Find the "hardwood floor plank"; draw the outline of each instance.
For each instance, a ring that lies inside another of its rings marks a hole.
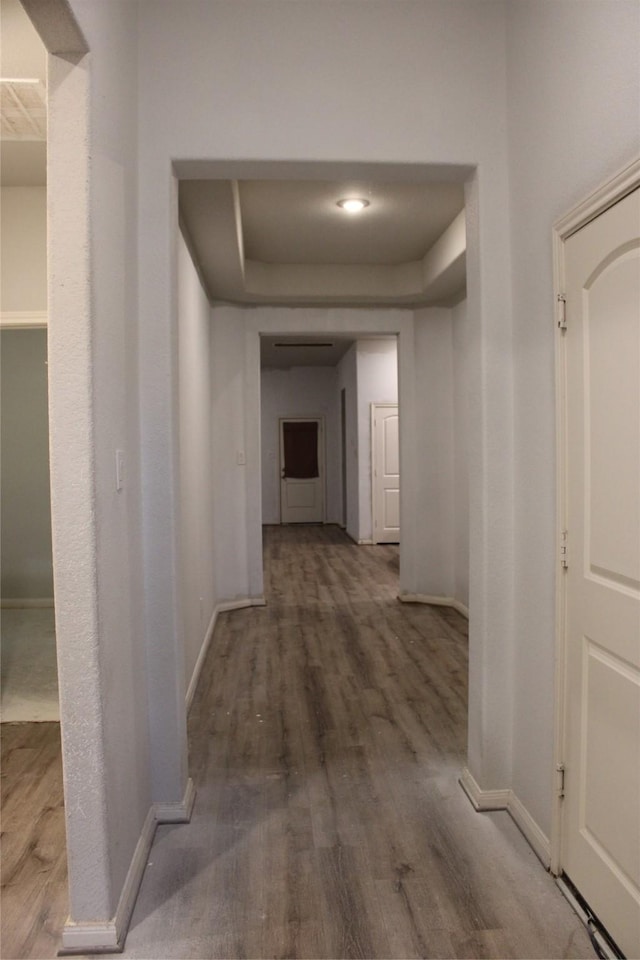
[[[467,622],[453,610],[398,602],[398,547],[353,545],[337,527],[265,527],[264,558],[266,606],[223,613],[219,618],[189,716],[190,770],[198,791],[191,824],[158,827],[123,956],[147,960],[175,958],[383,958],[421,957],[570,958],[594,956],[585,931],[506,813],[476,814],[456,781],[465,759],[467,714]],[[56,933],[64,918],[51,891],[38,888],[38,857],[53,881],[63,861],[55,858],[57,821],[38,782],[40,761],[55,782],[55,766],[46,741],[16,730],[7,757],[6,806],[13,836],[7,838],[8,865],[17,887],[9,887],[9,913],[14,956],[53,956]],[[31,825],[20,819],[20,790],[26,788],[42,807]],[[19,907],[26,896],[34,903],[23,925]]]
[[[2,723],[0,731],[2,745],[1,766],[2,801],[1,874],[2,913],[0,931],[0,953],[3,958],[42,958],[55,956],[60,944],[61,929],[68,912],[66,853],[59,722],[26,723]]]

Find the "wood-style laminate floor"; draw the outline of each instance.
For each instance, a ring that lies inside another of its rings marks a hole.
[[[2,831],[0,844],[1,868],[0,956],[5,960],[12,958],[47,958],[55,956],[60,945],[61,930],[68,913],[67,877],[60,735],[60,724],[56,722],[11,722],[0,726]]]
[[[265,588],[268,606],[237,611],[220,616],[189,719],[191,768],[198,792],[191,824],[158,828],[132,920],[124,958],[398,958],[427,957],[586,958],[594,955],[583,927],[506,813],[476,814],[457,783],[466,748],[467,623],[452,610],[397,602],[398,548],[356,546],[334,527],[265,528]],[[23,853],[10,846],[7,866],[10,940],[4,939],[2,957],[51,957],[57,948],[56,929],[65,916],[64,855],[54,791],[39,784],[36,747],[15,745],[7,752],[5,828],[18,816],[22,786],[24,829]],[[47,749],[42,761],[47,770],[56,766]],[[32,864],[24,873],[15,862],[22,859]],[[15,725],[43,729],[50,724]]]
[[[467,659],[466,621],[450,609],[398,603],[398,547],[356,547],[335,527],[265,527],[265,589],[268,606],[221,615],[190,716],[191,769],[198,793],[191,825],[159,827],[123,956],[133,958],[234,958],[593,957],[589,941],[581,924],[506,813],[475,814],[457,782],[466,751]]]

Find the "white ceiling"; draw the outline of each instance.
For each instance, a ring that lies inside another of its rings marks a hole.
[[[38,80],[38,84],[0,84],[0,114],[2,137],[0,148],[0,181],[3,186],[33,186],[46,184],[46,79],[47,57],[45,48],[18,0],[0,0],[0,66],[2,78]]]
[[[296,336],[272,336],[262,335],[260,339],[260,356],[262,368],[287,369],[293,367],[322,366],[336,366],[354,341],[334,336],[316,336],[312,337]]]
[[[275,178],[267,180],[189,179],[179,182],[180,218],[211,301],[289,305],[411,306],[454,303],[464,295],[466,256],[463,183],[342,180],[300,180]],[[339,199],[356,196],[370,201],[361,214],[348,214],[336,204]]]
[[[466,243],[464,217],[464,189],[461,182],[423,182],[413,174],[388,168],[388,179],[383,172],[379,179],[298,179],[268,172],[269,179],[226,179],[201,172],[206,179],[180,179],[179,196],[181,222],[211,301],[294,306],[303,305],[393,306],[450,305],[464,297],[466,280]],[[1,182],[3,186],[40,185],[46,182],[46,132],[43,109],[46,98],[46,50],[18,0],[0,0],[2,78],[39,80],[38,85],[2,84]],[[333,348],[307,347],[303,354],[307,362],[334,363],[346,346],[337,342]],[[303,356],[302,348],[275,348],[265,341],[263,348],[270,364],[290,366],[293,355]],[[336,205],[339,199],[352,196],[364,197],[370,204],[360,215],[348,215]]]
[[[370,183],[359,181],[344,182],[270,181],[239,181],[239,194],[246,259],[273,263],[308,264],[398,264],[421,259],[465,205],[461,184]],[[367,199],[371,205],[359,214],[347,214],[336,205],[338,198],[355,196]]]

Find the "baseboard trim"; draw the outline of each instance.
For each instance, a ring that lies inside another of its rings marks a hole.
[[[266,602],[263,596],[224,601],[216,604],[212,613],[185,696],[187,713],[192,704],[206,656],[213,636],[218,615],[223,612],[255,606],[265,606]]]
[[[469,608],[452,596],[440,595],[429,595],[418,593],[411,593],[403,592],[398,595],[398,599],[402,602],[407,603],[419,603],[438,606],[447,606],[454,609],[467,619],[469,619]]]
[[[0,608],[8,609],[52,608],[55,606],[53,597],[47,598],[0,598]]]
[[[46,328],[48,324],[48,310],[41,311],[32,310],[28,311],[0,311],[0,328],[5,329],[31,329]]]
[[[139,889],[147,863],[157,824],[155,809],[152,805],[148,812],[130,864],[115,914],[112,920],[105,922],[74,922],[68,919],[62,931],[62,948],[57,955],[62,956],[88,953],[122,952]]]
[[[169,823],[187,823],[190,821],[196,796],[196,792],[193,780],[189,778],[186,785],[184,795],[182,800],[177,802],[167,803],[158,802],[154,804],[153,808],[156,823],[168,824]]]
[[[501,810],[508,810],[511,793],[510,789],[490,790],[482,790],[469,770],[465,767],[459,780],[460,785],[466,794],[475,810],[479,812],[483,812]]]
[[[195,664],[185,697],[186,709],[187,713],[189,712],[195,693],[204,663],[213,635],[219,611],[217,605],[213,611]]]
[[[551,857],[550,840],[544,833],[516,794],[512,790],[509,804],[508,811],[514,821],[535,853],[546,869],[550,869]]]
[[[375,545],[375,541],[372,539],[368,538],[364,538],[362,539],[358,539],[357,542],[358,545]]]
[[[451,606],[466,619],[469,620],[469,608],[461,602],[455,599],[452,600]]]
[[[551,856],[549,839],[544,833],[516,794],[511,789],[489,790],[482,790],[468,768],[464,768],[459,783],[476,811],[480,812],[497,811],[506,811],[510,816],[546,869],[550,868]]]

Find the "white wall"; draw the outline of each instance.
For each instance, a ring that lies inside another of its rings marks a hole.
[[[53,591],[49,465],[47,378],[47,329],[6,330],[0,330],[1,446],[0,466],[1,508],[1,598],[53,598]]]
[[[557,546],[555,533],[554,314],[552,279],[551,234],[553,222],[640,153],[640,5],[634,0],[592,0],[588,3],[522,1],[506,5],[508,34],[509,143],[514,346],[515,520],[514,588],[515,604],[514,667],[513,786],[543,830],[550,833],[555,616],[554,599]]]
[[[118,155],[121,141],[138,148],[138,204],[128,207],[127,240],[138,225],[137,249],[127,261],[137,273],[139,296],[125,313],[135,319],[140,370],[141,452],[146,615],[154,798],[177,801],[185,784],[184,685],[176,579],[178,544],[177,434],[178,406],[176,268],[176,192],[172,174],[179,157],[211,159],[213,166],[191,167],[192,175],[222,174],[343,179],[357,174],[368,178],[468,176],[476,164],[479,172],[468,188],[469,308],[484,346],[473,358],[488,388],[474,425],[479,497],[472,507],[472,542],[477,568],[472,675],[470,765],[485,785],[502,786],[510,780],[510,705],[507,682],[511,633],[510,581],[512,534],[510,453],[511,375],[503,355],[511,310],[503,274],[509,270],[506,139],[505,35],[503,3],[435,0],[396,4],[385,0],[312,3],[212,0],[154,0],[134,5],[71,0],[92,49],[92,121],[99,156]],[[261,517],[259,447],[232,370],[245,336],[230,321],[212,334],[213,384],[224,417],[214,417],[214,470],[219,510],[215,513],[216,571],[219,594],[262,592],[254,533]],[[93,244],[99,272],[113,276],[112,258],[118,248],[130,252],[120,230],[122,208],[103,185],[106,164],[97,164],[91,190],[105,201],[93,225]],[[404,548],[400,574],[412,593],[425,586],[423,548],[417,540]],[[413,382],[401,373],[413,363],[410,343],[400,338],[400,395],[406,429],[411,433]],[[234,449],[233,420],[242,414],[252,445],[247,451],[247,470],[221,458]],[[102,421],[102,407],[94,424],[105,449],[111,447],[120,419],[116,409]],[[121,377],[113,368],[110,383],[96,370],[96,396],[105,397]],[[132,19],[120,45],[111,43],[126,10]],[[410,513],[418,508],[416,485],[409,485],[404,502]],[[244,490],[248,530],[236,512],[237,492]],[[258,364],[257,344],[244,343],[245,363]],[[103,579],[118,578],[122,567],[115,555]],[[247,396],[259,410],[258,386],[247,380]],[[503,443],[499,465],[484,453],[497,446]],[[100,516],[110,498],[107,489],[97,495]],[[372,125],[369,104],[376,103],[376,122]],[[265,167],[286,157],[289,165]],[[216,519],[229,508],[221,530]],[[219,454],[215,438],[226,440]]]
[[[212,431],[214,514],[214,561],[216,589],[220,600],[245,599],[250,595],[247,544],[246,485],[247,468],[258,468],[259,464],[238,464],[238,453],[247,457],[245,437],[245,332],[234,309],[221,307],[212,309]]]
[[[471,333],[466,301],[462,301],[452,311],[453,359],[453,431],[454,453],[454,586],[453,597],[468,609],[469,603],[469,442],[471,405],[479,400],[472,395],[471,359]]]
[[[339,523],[341,519],[340,448],[339,397],[337,393],[337,370],[331,367],[295,367],[287,370],[263,369],[261,376],[262,505],[262,523],[267,524],[280,524],[280,452],[279,417],[323,417],[325,426],[325,469],[326,523]]]
[[[184,239],[181,234],[178,239],[179,375],[180,523],[181,545],[182,611],[186,682],[190,681],[209,626],[217,598],[214,581],[212,438],[211,405],[211,310]]]
[[[424,308],[415,313],[415,348],[419,375],[416,386],[416,410],[418,427],[415,440],[416,454],[422,486],[420,504],[415,516],[407,521],[416,525],[423,550],[424,587],[421,592],[427,595],[451,597],[454,592],[454,551],[453,547],[454,515],[453,392],[453,362],[451,310],[438,308]]]
[[[183,665],[176,584],[178,550],[176,194],[172,173],[179,158],[204,158],[190,175],[309,176],[328,179],[457,176],[467,179],[468,299],[472,396],[469,439],[471,579],[469,766],[483,788],[512,787],[545,829],[551,813],[551,704],[553,693],[553,388],[550,226],[554,217],[638,150],[637,3],[629,2],[430,0],[290,3],[283,0],[143,0],[137,5],[99,0],[70,0],[92,47],[90,237],[67,238],[66,278],[85,269],[91,239],[92,289],[81,293],[55,347],[56,385],[53,444],[68,460],[56,459],[54,526],[60,531],[58,563],[70,677],[86,669],[85,689],[74,704],[72,684],[65,691],[70,762],[72,911],[109,916],[148,796],[145,742],[150,729],[153,797],[178,801],[186,778]],[[250,472],[219,460],[217,497],[232,514],[216,560],[228,564],[230,590],[260,588],[253,533],[261,514],[259,445],[246,409],[242,411]],[[226,366],[242,354],[252,374],[259,364],[258,343],[236,328],[232,310],[213,339],[214,390],[228,422],[213,424],[231,444],[243,397],[259,410],[258,376],[243,389]],[[63,61],[52,93],[59,124],[85,69]],[[67,186],[66,206],[83,206],[85,172],[74,157],[72,127],[67,172],[60,162],[55,173]],[[404,576],[414,590],[425,588],[428,557],[417,540],[403,550]],[[121,443],[127,451],[132,486],[118,499],[113,492],[113,449]],[[407,330],[400,342],[400,391],[404,420],[414,407],[416,384],[402,381],[410,360]],[[144,591],[148,643],[149,719],[145,713],[139,645],[141,597]],[[143,529],[134,494],[139,447],[144,494]],[[83,558],[75,579],[62,545],[74,533],[74,555]],[[238,486],[245,490],[244,526],[234,514]],[[58,306],[79,290],[58,284]],[[91,601],[97,575],[103,618]],[[142,542],[145,552],[144,583],[137,566]],[[412,510],[418,511],[417,489],[407,490]],[[83,325],[91,304],[92,331]],[[68,208],[52,215],[69,221]]]
[[[371,449],[371,404],[375,402],[384,403],[398,403],[398,381],[397,342],[393,340],[360,340],[357,344],[358,447],[359,502],[359,523],[357,540],[370,541],[373,535],[372,518]]]
[[[358,394],[357,371],[357,344],[354,343],[341,359],[337,369],[337,386],[339,395],[344,390],[345,396],[346,500],[346,532],[356,543],[359,538],[359,469],[358,432]]]
[[[47,244],[46,221],[46,187],[41,186],[25,187],[3,187],[0,193],[0,234],[2,238],[2,249],[0,279],[0,311],[5,312],[44,312],[47,308]]]
[[[158,720],[171,700],[171,684],[166,683],[162,703],[150,717],[147,698],[144,604],[145,595],[140,479],[137,199],[137,15],[129,3],[81,4],[81,19],[92,49],[91,61],[74,56],[49,57],[49,339],[51,477],[56,623],[65,778],[68,863],[71,921],[109,930],[152,799],[149,739],[162,733]],[[115,450],[124,451],[124,486],[116,491]],[[172,658],[173,677],[182,675],[183,665]],[[153,560],[147,559],[148,577],[153,580]],[[45,27],[53,5],[41,14]],[[64,41],[64,31],[52,33]]]

